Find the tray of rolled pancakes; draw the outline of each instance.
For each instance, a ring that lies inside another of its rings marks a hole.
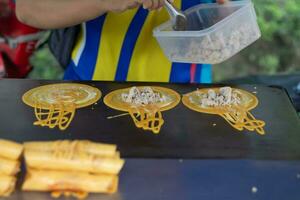
[[[124,164],[124,160],[120,158],[120,154],[117,150],[116,145],[104,144],[87,141],[56,141],[52,142],[29,142],[24,144],[24,155],[27,172],[26,173],[25,180],[22,186],[22,190],[25,191],[51,192],[52,197],[58,198],[62,195],[67,196],[72,196],[81,199],[86,198],[89,193],[105,193],[110,194],[116,192],[118,187],[118,175]]]
[[[4,140],[0,139],[0,196],[2,197],[6,197],[11,195],[11,194],[15,189],[16,184],[17,180],[17,175],[20,171],[20,158],[22,154],[23,150],[23,146],[20,144],[6,140]]]

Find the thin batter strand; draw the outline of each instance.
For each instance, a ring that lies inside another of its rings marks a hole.
[[[73,119],[75,115],[76,109],[76,105],[72,103],[65,104],[65,103],[58,104],[54,105],[50,104],[46,106],[46,108],[41,105],[40,103],[36,103],[34,107],[35,115],[38,121],[34,122],[34,125],[45,127],[53,128],[57,127],[61,130],[66,130],[69,126]]]
[[[87,85],[72,83],[65,83],[61,84],[55,84],[47,85],[35,88],[28,91],[23,95],[22,99],[24,103],[34,108],[35,115],[37,120],[34,124],[35,125],[44,127],[48,127],[52,129],[57,127],[61,130],[66,130],[70,125],[75,115],[76,109],[85,107],[93,104],[99,100],[101,96],[101,91],[96,88]]]
[[[249,130],[250,131],[255,131],[259,133],[260,135],[264,135],[265,133],[264,129],[262,128],[265,126],[265,122],[261,120],[257,120],[250,112],[246,110],[242,107],[237,107],[233,108],[231,107],[228,111],[223,113],[224,114],[218,114],[220,115],[233,127],[240,131],[242,131],[245,129]]]
[[[137,108],[133,108],[129,109],[130,116],[131,116],[134,121],[135,125],[139,128],[143,128],[142,129],[151,131],[155,134],[157,134],[159,133],[164,122],[161,111],[158,108],[154,109],[149,109],[142,107],[135,107]]]

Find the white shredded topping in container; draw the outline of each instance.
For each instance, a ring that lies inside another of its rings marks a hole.
[[[252,24],[245,23],[234,30],[229,34],[226,32],[219,32],[215,34],[211,34],[207,37],[196,38],[198,37],[189,39],[184,46],[180,48],[176,48],[172,49],[171,55],[171,59],[176,60],[202,61],[204,63],[208,63],[212,64],[219,63],[227,59],[235,54],[253,42],[260,37],[260,33],[255,29],[254,30]]]
[[[213,90],[212,89],[208,90],[208,93],[200,93],[197,95],[199,95],[201,99],[200,102],[200,106],[203,107],[210,107],[225,106],[229,106],[233,105],[236,106],[240,104],[241,102],[241,100],[239,96],[238,95],[238,91],[234,90],[230,87],[223,87],[219,89],[219,92],[216,92]]]
[[[165,95],[161,95],[160,93],[156,92],[155,93],[151,87],[141,87],[143,88],[132,87],[129,91],[129,93],[123,93],[122,92],[121,97],[124,102],[140,106],[142,105],[146,105],[159,103],[163,103],[167,101],[167,99]]]

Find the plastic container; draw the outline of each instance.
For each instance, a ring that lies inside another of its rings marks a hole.
[[[154,29],[153,35],[154,34],[164,52],[172,62],[196,63],[215,64],[221,63],[234,55],[260,38],[261,33],[257,23],[257,19],[253,4],[250,0],[245,0],[241,1],[232,1],[223,5],[215,4],[217,3],[207,4],[201,4],[189,9],[184,12],[187,16],[189,22],[187,31],[173,31],[171,21],[165,23]]]

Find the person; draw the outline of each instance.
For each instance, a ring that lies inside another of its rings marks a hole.
[[[120,81],[168,82],[177,83],[211,83],[211,66],[206,64],[172,63],[167,59],[152,33],[153,29],[169,19],[169,17],[166,10],[154,11],[162,8],[164,4],[164,0],[90,0],[86,1],[80,0],[16,0],[17,16],[22,22],[38,28],[49,29],[54,29],[73,26],[81,23],[80,31],[75,45],[72,51],[71,59],[63,77],[67,80],[87,80]],[[184,10],[201,3],[208,3],[214,0],[173,0],[174,5]],[[219,3],[224,3],[224,0],[218,0]]]

